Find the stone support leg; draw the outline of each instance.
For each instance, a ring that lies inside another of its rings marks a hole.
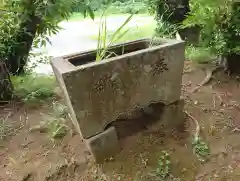
[[[87,146],[96,162],[96,163],[100,163],[104,161],[105,159],[115,155],[120,151],[120,147],[118,139],[117,133],[114,127],[110,127],[103,132],[97,135],[85,140]]]
[[[183,123],[184,119],[184,114],[183,110],[184,106],[184,100],[179,100],[172,103],[168,105],[165,105],[163,109],[160,114],[161,114],[160,118],[156,123],[149,127],[150,130],[154,131],[158,131],[159,129],[163,129],[167,132],[173,130],[171,129],[176,128]]]
[[[164,108],[163,114],[161,118],[161,119],[163,123],[167,129],[170,128],[174,128],[183,123],[184,119],[184,111],[183,113],[184,105],[184,100],[180,100],[168,105],[167,104]]]

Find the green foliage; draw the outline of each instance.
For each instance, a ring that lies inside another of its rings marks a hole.
[[[145,0],[144,3],[146,4],[148,11],[151,15],[155,15],[155,17],[157,13],[156,9],[157,11],[159,0]]]
[[[48,133],[51,138],[52,139],[56,139],[61,138],[65,136],[67,132],[66,119],[68,117],[68,113],[67,108],[66,106],[61,104],[57,102],[54,102],[53,105],[53,113],[50,118],[47,118],[44,122],[43,124],[45,124]]]
[[[174,38],[176,34],[177,30],[178,26],[177,28],[177,25],[172,24],[166,21],[164,21],[160,19],[159,18],[156,29],[155,30],[156,36],[166,38]]]
[[[30,52],[29,55],[29,60],[25,66],[25,74],[30,74],[34,73],[34,69],[41,63],[42,64],[50,64],[50,59],[51,57],[46,55],[45,53],[41,52]]]
[[[66,106],[61,104],[58,102],[53,102],[53,114],[55,118],[62,118],[66,119],[68,116],[68,110]]]
[[[29,59],[29,55],[31,47],[35,48],[39,48],[46,45],[46,42],[49,41],[48,36],[55,34],[60,30],[59,22],[70,17],[74,6],[77,2],[81,8],[81,12],[86,16],[88,15],[92,18],[94,18],[94,14],[89,5],[85,0],[59,0],[55,1],[37,0],[2,0],[0,3],[0,61],[4,61],[8,68],[11,73],[16,73],[22,68],[26,67]],[[47,97],[53,93],[47,89],[43,90],[33,91],[31,94],[28,90],[24,92],[22,87],[20,93],[23,93],[19,96],[25,100],[31,100],[42,97]],[[18,95],[19,90],[15,91]]]
[[[60,139],[64,137],[66,135],[67,131],[67,127],[65,123],[65,120],[61,118],[62,119],[57,119],[53,118],[48,120],[47,119],[46,125],[48,129],[48,133],[52,140],[53,139]]]
[[[14,95],[19,98],[26,103],[31,104],[37,104],[40,102],[46,101],[47,100],[55,95],[54,91],[55,85],[55,81],[54,77],[49,76],[39,75],[29,74],[31,75],[28,75],[12,77],[12,80],[14,88]]]
[[[61,28],[58,24],[63,20],[69,18],[73,10],[73,6],[77,3],[81,8],[81,14],[82,12],[85,16],[89,15],[91,18],[95,18],[93,12],[89,6],[84,0],[80,1],[72,0],[58,0],[53,3],[52,1],[38,0],[9,0],[6,6],[6,11],[15,13],[15,16],[18,15],[20,20],[27,19],[31,20],[30,14],[38,17],[41,19],[41,23],[39,25],[37,29],[37,35],[40,36],[56,34]],[[29,7],[28,3],[32,1],[32,5],[31,8],[33,9],[28,9]],[[46,36],[43,38],[47,38]]]
[[[129,1],[123,2],[117,1],[114,3],[112,3],[112,5],[109,10],[109,11],[115,13],[113,12],[125,13],[136,14],[141,13],[145,13],[147,12],[146,7],[144,3],[140,1],[138,2],[134,2],[131,0]]]
[[[165,0],[146,0],[145,3],[147,4],[148,10],[151,15],[154,15],[157,22],[156,30],[156,36],[162,37],[165,38],[175,38],[176,33],[178,29],[178,23],[180,22],[176,22],[176,19],[181,18],[181,19],[183,18],[178,16],[180,15],[175,15],[175,10],[176,8],[168,5]]]
[[[225,56],[232,53],[239,53],[240,48],[240,42],[238,39],[240,36],[240,7],[239,3],[234,4],[234,0],[217,0],[213,1],[203,0],[196,0],[198,1],[191,0],[191,12],[188,17],[183,23],[183,27],[187,27],[198,26],[201,28],[201,43],[206,47],[211,47],[212,51],[219,55],[223,55]]]
[[[133,14],[130,15],[118,29],[109,36],[107,28],[106,15],[105,16],[106,11],[104,11],[101,17],[100,22],[98,38],[97,48],[96,61],[99,61],[105,58],[107,58],[113,56],[114,54],[113,52],[109,52],[108,49],[108,48],[114,44],[126,34],[129,30],[129,29],[122,31],[133,17]]]
[[[185,50],[185,54],[186,60],[193,61],[201,64],[208,63],[215,59],[217,57],[211,52],[210,48],[202,47],[187,46]]]
[[[45,43],[49,41],[48,36],[55,34],[61,29],[59,23],[64,19],[68,19],[73,11],[73,8],[77,3],[80,8],[81,13],[85,16],[89,15],[92,18],[94,18],[94,14],[88,3],[84,0],[59,0],[55,1],[37,0],[6,0],[1,1],[0,20],[0,59],[6,61],[12,56],[19,56],[20,58],[25,57],[27,60],[29,52],[26,47],[33,45],[34,48],[38,48],[47,45]],[[32,32],[29,32],[29,21],[31,25],[32,24],[37,23],[36,31],[33,29],[36,27],[30,28]],[[34,40],[34,43],[28,39],[28,43],[25,35],[31,36]],[[25,48],[24,51],[19,51],[23,48]],[[22,53],[24,55],[19,55]]]
[[[108,7],[108,10],[106,14],[110,16],[117,15],[138,14],[148,14],[147,8],[145,4],[141,1],[135,1],[133,2],[132,0],[120,1],[113,1],[110,5],[106,3],[101,3],[101,1],[95,0],[94,0],[90,2],[91,9],[92,8],[94,11],[95,18],[101,16],[103,11]],[[78,21],[83,19],[83,17],[82,13],[79,13],[77,9],[76,9],[72,15],[69,20],[72,21]]]
[[[170,163],[171,165],[170,157],[169,153],[165,151],[162,151],[162,157],[161,155],[158,161],[158,167],[156,171],[158,175],[162,178],[167,178],[165,177],[169,176],[170,172]]]
[[[166,179],[169,175],[170,177],[170,166],[171,168],[170,154],[168,152],[164,151],[162,151],[162,154],[158,160],[158,164],[157,169],[154,171],[153,176],[151,173],[150,175],[156,178],[162,179]]]
[[[202,138],[198,137],[194,139],[192,143],[193,147],[193,151],[196,156],[198,157],[199,161],[204,162],[205,162],[210,154],[210,151],[208,146],[204,141]]]
[[[44,120],[39,123],[41,124],[31,127],[30,130],[31,132],[36,131],[38,131],[42,133],[47,133],[52,141],[53,141],[56,139],[60,139],[64,137],[67,133],[68,128],[66,124],[66,120],[68,116],[67,106],[61,104],[58,102],[53,102],[52,109],[53,107],[53,112],[49,115],[43,114]]]
[[[131,0],[122,0],[124,1],[118,0],[92,0],[89,5],[90,5],[93,10],[96,11],[100,12],[104,10],[110,3],[111,5],[108,9],[111,14],[122,14],[128,13],[132,14],[143,13],[147,12],[145,4],[141,1],[139,0],[135,1]],[[75,8],[75,12],[78,12],[78,8]]]
[[[10,52],[14,46],[18,46],[17,42],[16,41],[16,36],[17,30],[19,27],[19,21],[14,12],[5,12],[1,10],[0,11],[0,60],[6,60],[6,58],[10,53]]]

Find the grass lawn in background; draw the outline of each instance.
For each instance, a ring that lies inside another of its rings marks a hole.
[[[148,18],[147,21],[147,22],[139,22],[142,21],[143,20],[138,20],[140,21],[136,24],[140,24],[139,25],[135,25],[131,26],[129,31],[120,39],[115,43],[117,43],[129,41],[138,39],[148,37],[152,37],[154,35],[154,31],[156,26],[156,21],[155,23],[154,19],[150,19],[149,16],[142,16],[144,18]],[[90,35],[90,37],[89,38],[93,40],[98,40],[98,32],[94,33],[96,34]],[[109,30],[109,35],[113,34],[114,32],[114,30]],[[139,17],[141,17],[140,16],[136,16]],[[138,21],[137,19],[136,21]],[[134,22],[134,19],[133,20]]]
[[[67,20],[70,21],[80,21],[84,19],[88,20],[89,19],[91,18],[89,17],[84,18],[83,14],[81,13],[73,13],[71,17]],[[119,17],[119,16],[123,17],[127,17],[131,14],[116,13],[116,14],[110,12],[106,15],[109,17],[109,16],[114,17]],[[133,16],[140,17],[146,17],[150,15],[146,13],[144,14],[137,14]],[[100,18],[101,14],[100,12],[95,12],[95,19],[96,19]]]

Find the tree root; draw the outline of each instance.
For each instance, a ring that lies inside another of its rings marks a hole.
[[[232,105],[239,111],[240,111],[240,106],[237,104]]]
[[[217,66],[219,67],[214,67],[213,69],[209,69],[207,70],[207,74],[203,81],[191,91],[190,92],[190,93],[194,93],[203,86],[207,84],[208,82],[209,84],[209,82],[212,78],[214,73],[224,68],[221,66]]]
[[[194,139],[198,139],[199,137],[200,132],[200,128],[198,120],[189,113],[186,111],[184,111],[187,116],[194,121],[194,122],[196,126],[196,130],[194,135]]]

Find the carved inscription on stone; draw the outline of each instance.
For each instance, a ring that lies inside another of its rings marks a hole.
[[[114,91],[119,88],[118,73],[115,73],[111,74],[105,74],[98,79],[94,84],[93,88],[95,92],[99,93],[102,92],[107,89],[112,89],[110,90]]]
[[[159,74],[163,73],[163,72],[168,70],[167,65],[164,61],[164,58],[162,58],[160,59],[153,64],[151,65],[152,69],[152,72],[153,76],[159,75]]]

